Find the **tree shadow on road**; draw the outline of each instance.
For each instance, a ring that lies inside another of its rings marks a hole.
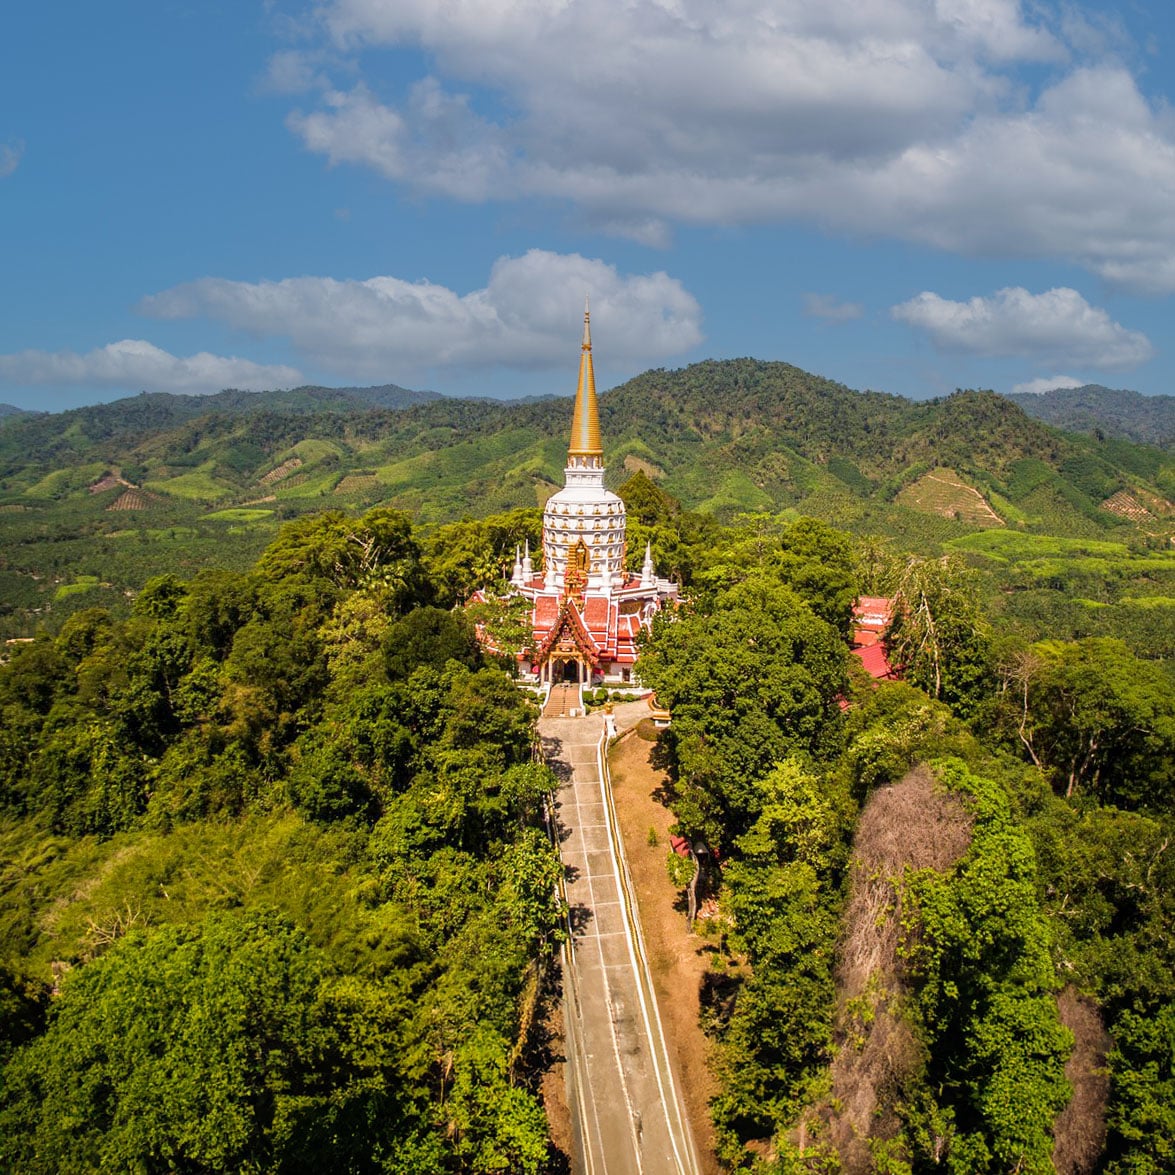
[[[540,740],[542,756],[546,764],[551,770],[561,785],[570,782],[573,772],[571,764],[563,757],[564,743],[562,739],[554,736],[542,736]]]
[[[569,907],[568,918],[571,929],[573,940],[581,939],[586,933],[588,928],[595,918],[594,911],[589,907],[583,904],[578,904]]]

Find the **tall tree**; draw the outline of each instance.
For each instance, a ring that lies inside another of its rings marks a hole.
[[[841,722],[837,698],[846,686],[846,649],[833,627],[818,618],[795,593],[766,577],[756,577],[718,596],[712,612],[659,617],[638,661],[637,672],[674,716],[667,740],[676,775],[675,812],[688,832],[705,836],[712,844],[726,843],[746,831],[759,815],[763,800],[756,781],[791,752],[800,751],[819,756],[836,753]]]
[[[1007,668],[1009,706],[1016,711],[1018,738],[1033,761],[1050,775],[1067,797],[1087,790],[1101,801],[1125,806],[1165,809],[1175,791],[1175,686],[1163,668],[1135,657],[1122,641],[1106,638],[1090,638],[1073,642],[1040,642],[1014,659]]]
[[[909,557],[898,572],[893,590],[893,618],[886,634],[893,662],[900,666],[905,678],[923,689],[932,697],[967,711],[986,693],[991,691],[994,680],[989,631],[981,611],[975,578],[956,556],[947,556],[937,559]]]

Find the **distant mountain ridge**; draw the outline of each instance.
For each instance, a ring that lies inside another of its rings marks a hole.
[[[1011,393],[1006,396],[1031,416],[1059,428],[1082,433],[1094,433],[1100,430],[1105,435],[1122,437],[1140,443],[1156,445],[1169,451],[1175,448],[1175,396],[1165,395],[1148,396],[1129,389],[1113,389],[1101,385],[1092,384],[1074,388],[1061,388],[1041,393]]]
[[[265,412],[292,414],[377,408],[396,410],[442,398],[439,392],[412,390],[390,383],[365,387],[328,387],[320,385],[303,385],[295,388],[258,391],[227,389],[214,394],[202,395],[145,392],[138,395],[73,411],[100,415],[160,411],[174,422],[214,413],[222,413],[232,415]]]
[[[884,515],[895,525],[927,527],[914,516],[936,516],[935,527],[1011,526],[1093,536],[1128,525],[1165,534],[1175,498],[1175,460],[1124,440],[1066,434],[1030,417],[1013,401],[990,392],[967,391],[923,403],[880,392],[855,390],[787,364],[746,359],[700,362],[678,370],[650,370],[601,395],[599,404],[611,487],[641,470],[689,507],[726,517],[745,512],[798,510],[841,523]],[[289,516],[307,509],[387,503],[430,523],[543,503],[562,481],[571,409],[569,397],[510,402],[452,398],[400,389],[311,389],[259,394],[228,392],[209,397],[141,396],[72,412],[15,421],[0,429],[0,507],[31,526],[36,513],[68,500],[95,510],[129,510],[133,502],[106,503],[106,474],[116,473],[148,496],[133,503],[135,510],[197,512],[240,508]]]
[[[327,413],[349,413],[376,410],[399,410],[445,398],[438,392],[407,389],[393,383],[378,386],[330,388],[318,385],[255,392],[230,389],[207,395],[146,392],[112,401],[51,413],[26,413],[19,409],[10,410],[21,415],[4,420],[10,428],[19,421],[20,436],[33,452],[44,447],[58,437],[69,437],[77,451],[87,442],[97,443],[141,438],[208,416],[235,417],[271,414],[285,417]]]

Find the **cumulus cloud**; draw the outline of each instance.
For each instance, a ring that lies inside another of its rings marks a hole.
[[[1052,390],[1082,387],[1088,382],[1066,375],[1058,375],[1049,377],[1042,377],[1014,385],[1011,391],[1015,394],[1042,394]]]
[[[18,168],[23,157],[24,149],[23,141],[18,140],[10,143],[0,143],[0,178],[6,177],[14,173]]]
[[[767,7],[754,0],[606,0],[542,3],[520,0],[331,0],[318,9],[329,49],[363,60],[369,81],[340,88],[324,81],[314,105],[291,113],[288,124],[308,148],[336,163],[362,164],[417,190],[469,201],[534,197],[573,201],[593,224],[652,243],[665,243],[668,223],[742,223],[802,218],[838,231],[879,232],[957,252],[1069,258],[1115,282],[1149,290],[1175,290],[1175,130],[1164,105],[1145,98],[1104,32],[1075,18],[1072,5],[1023,4],[1018,0],[801,0]],[[415,46],[427,52],[436,76],[422,77],[403,102],[388,104],[370,81],[375,48]],[[1021,66],[1046,63],[1050,84],[1034,90]]]
[[[605,363],[646,363],[684,352],[701,341],[701,309],[691,294],[675,279],[662,272],[626,276],[599,260],[532,249],[522,257],[502,257],[494,264],[486,287],[462,295],[442,285],[387,276],[343,281],[325,277],[302,277],[255,283],[208,278],[180,285],[142,300],[140,310],[162,318],[206,317],[258,336],[283,336],[317,365],[348,378],[405,378],[425,370],[496,365],[518,368],[566,367],[586,294],[590,294],[595,338]]]
[[[230,387],[246,390],[262,390],[301,383],[301,375],[292,367],[260,365],[248,360],[203,352],[184,357],[173,355],[143,340],[126,339],[80,354],[70,351],[51,352],[32,350],[0,355],[0,383],[20,387],[107,387],[191,394],[211,393]]]
[[[850,321],[860,318],[863,314],[863,307],[857,303],[840,301],[835,296],[815,293],[805,293],[803,298],[805,315],[838,323]]]
[[[1148,337],[1114,322],[1104,310],[1090,305],[1076,290],[1060,287],[1036,295],[1021,287],[1008,287],[989,297],[974,297],[965,302],[952,301],[928,291],[892,308],[892,316],[926,333],[939,349],[988,357],[1024,357],[1043,363],[1067,361],[1097,368],[1118,368],[1136,366],[1155,355]]]

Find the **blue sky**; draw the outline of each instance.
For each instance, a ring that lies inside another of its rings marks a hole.
[[[926,397],[969,385],[1003,390],[1089,382],[1175,393],[1168,329],[1175,283],[1175,12],[1157,0],[1104,5],[1044,0],[490,0],[126,1],[106,6],[72,3],[10,6],[0,24],[0,402],[51,410],[140,392],[393,382],[458,394],[509,396],[573,390],[582,299],[591,294],[598,378],[604,387],[649,368],[741,355],[784,360],[851,385]]]

